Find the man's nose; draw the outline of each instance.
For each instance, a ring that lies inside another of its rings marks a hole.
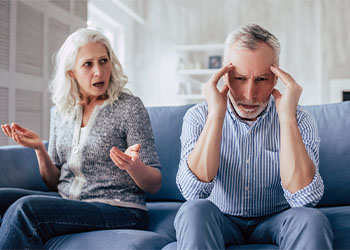
[[[254,80],[249,79],[246,84],[244,93],[244,97],[248,100],[250,101],[255,99],[256,91],[256,87],[254,83]]]

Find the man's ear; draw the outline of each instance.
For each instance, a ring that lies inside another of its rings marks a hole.
[[[73,71],[71,70],[68,71],[68,72],[71,78],[75,79],[75,75]]]
[[[274,76],[274,86],[276,86],[278,81],[278,78],[275,74]]]

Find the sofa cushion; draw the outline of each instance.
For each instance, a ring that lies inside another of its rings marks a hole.
[[[182,204],[182,202],[148,202],[147,205],[148,209],[149,221],[148,230],[158,233],[163,236],[171,242],[176,240],[176,234],[174,226],[174,220],[177,212]]]
[[[320,149],[320,158],[319,165],[320,173],[324,181],[325,191],[322,199],[317,206],[350,205],[350,121],[350,102],[343,102],[341,103],[320,105],[308,106],[304,107],[316,120],[321,140]]]
[[[0,166],[0,187],[10,187],[19,188],[42,191],[49,191],[42,179],[39,172],[37,158],[33,149],[16,145],[13,146],[4,146],[0,147],[0,157],[1,161]],[[47,142],[44,144],[47,145]]]
[[[147,200],[149,201],[166,200],[183,201],[184,199],[177,187],[175,178],[177,173],[180,156],[181,145],[180,144],[180,137],[182,128],[183,118],[186,112],[192,105],[184,105],[186,106],[166,107],[148,107],[147,110],[148,110],[155,139],[156,148],[162,167],[161,171],[162,173],[162,189],[156,194],[146,194]]]
[[[327,217],[328,218],[332,228],[334,238],[333,241],[333,248],[336,249],[350,249],[350,237],[349,239],[350,233],[350,206],[342,206],[340,207],[320,208],[320,209]]]
[[[237,250],[242,249],[247,249],[251,250],[254,249],[267,250],[278,249],[280,248],[276,245],[264,244],[247,244],[247,245],[229,246],[226,247],[226,249],[233,249]],[[177,242],[171,242],[161,249],[164,250],[177,250]]]

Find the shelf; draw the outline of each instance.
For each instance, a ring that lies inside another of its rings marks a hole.
[[[187,75],[211,75],[218,71],[220,69],[185,69],[183,70],[178,70],[178,74]]]
[[[220,69],[218,68],[211,68],[220,65],[224,50],[224,44],[186,44],[176,46],[176,50],[178,57],[177,76],[179,76],[178,81],[178,98],[184,103],[191,103],[203,101],[205,100],[204,94],[200,94],[203,84],[214,74]]]

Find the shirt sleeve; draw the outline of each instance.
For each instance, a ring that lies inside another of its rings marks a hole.
[[[322,178],[319,172],[319,153],[320,139],[318,133],[317,125],[315,120],[310,114],[298,107],[297,111],[297,115],[298,125],[305,147],[310,158],[313,162],[316,168],[316,171],[313,179],[311,183],[305,187],[293,194],[283,187],[285,197],[292,208],[293,207],[298,207],[307,206],[312,207],[316,205],[321,199],[323,195],[324,190],[324,186]]]
[[[203,129],[205,122],[206,112],[196,106],[187,111],[184,117],[182,129],[182,133],[180,138],[181,142],[181,154],[178,172],[177,171],[176,182],[178,187],[180,191],[186,200],[207,198],[210,194],[214,186],[216,180],[216,176],[213,181],[209,182],[203,182],[198,179],[193,173],[188,166],[187,160],[188,156],[192,151]]]
[[[128,106],[128,111],[126,133],[127,148],[135,144],[139,144],[141,145],[139,153],[140,153],[140,158],[143,163],[149,166],[156,168],[160,170],[161,166],[158,155],[156,151],[154,137],[148,113],[140,98],[136,97],[132,97],[132,102]]]

